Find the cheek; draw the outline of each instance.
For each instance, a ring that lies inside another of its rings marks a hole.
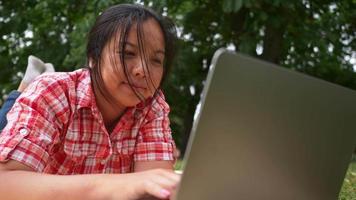
[[[162,79],[163,73],[163,68],[161,68],[156,70],[155,70],[153,74],[152,79],[154,83],[156,88],[159,87],[160,83]]]
[[[103,72],[102,75],[103,81],[106,88],[110,90],[111,88],[111,84],[109,84],[113,82],[112,81],[109,75],[105,72]]]
[[[117,74],[114,73],[114,72],[106,70],[103,70],[102,75],[103,80],[106,87],[110,90],[111,90],[115,89],[118,85],[119,80],[120,80],[117,75]]]

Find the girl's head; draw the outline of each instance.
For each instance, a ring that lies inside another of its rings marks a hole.
[[[166,76],[173,62],[176,36],[175,27],[170,21],[163,17],[148,9],[138,5],[121,4],[111,7],[103,12],[97,19],[88,36],[87,53],[88,65],[90,68],[94,88],[106,99],[111,102],[126,107],[134,106],[143,100],[154,95]]]

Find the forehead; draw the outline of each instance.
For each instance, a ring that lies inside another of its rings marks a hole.
[[[127,40],[127,42],[126,46],[129,47],[137,47],[138,49],[139,44],[139,40],[142,40],[143,47],[149,51],[149,50],[153,50],[155,51],[159,50],[164,51],[165,44],[164,39],[163,32],[160,26],[157,21],[151,18],[144,21],[139,24],[134,22],[128,31]],[[114,44],[119,44],[120,32],[121,32],[119,27],[118,33],[116,38],[113,38],[112,43],[116,46],[120,46]]]

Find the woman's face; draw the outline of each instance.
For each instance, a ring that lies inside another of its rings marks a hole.
[[[134,24],[129,31],[124,52],[119,52],[119,39],[111,39],[105,47],[102,54],[101,67],[102,76],[106,89],[114,98],[116,104],[123,107],[131,107],[137,105],[142,99],[138,98],[134,91],[145,99],[152,97],[156,90],[159,86],[163,75],[164,49],[165,45],[162,31],[158,23],[153,19],[149,19],[142,23],[142,28],[143,36],[142,40],[146,58],[142,55],[139,49],[139,42],[137,36],[137,25]],[[120,53],[124,53],[127,70],[127,75],[130,80],[132,87],[130,87],[129,82],[125,75],[124,66],[121,65],[120,57]],[[114,68],[116,64],[118,67]],[[147,63],[145,64],[145,59]]]

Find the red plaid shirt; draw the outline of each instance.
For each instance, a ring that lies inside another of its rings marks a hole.
[[[81,69],[70,73],[54,73],[45,75],[33,82],[19,98],[7,116],[9,122],[0,135],[0,163],[10,159],[18,161],[34,169],[35,171],[54,174],[116,173],[126,173],[132,171],[132,165],[134,161],[147,161],[174,160],[173,153],[175,145],[171,135],[168,116],[169,107],[165,100],[161,90],[156,97],[146,100],[146,104],[141,104],[133,108],[128,108],[112,132],[108,133],[103,123],[102,117],[97,107],[94,94],[92,90],[89,70]]]

